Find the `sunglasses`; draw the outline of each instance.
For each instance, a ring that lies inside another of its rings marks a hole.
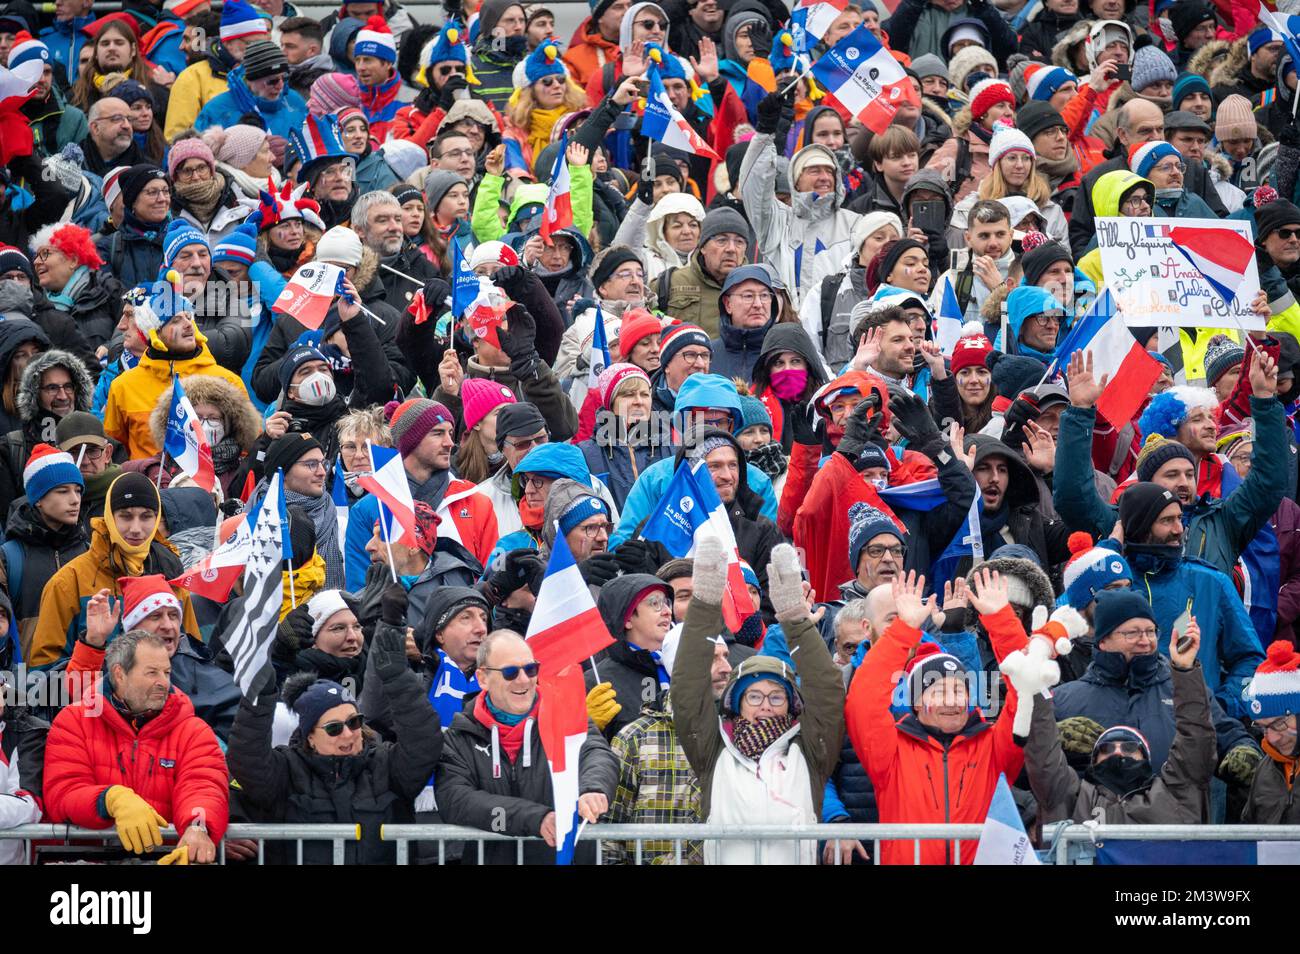
[[[499,672],[505,680],[513,682],[522,673],[528,678],[535,678],[540,670],[540,663],[534,662],[522,665],[512,665],[499,668],[493,667],[480,667],[485,670]]]
[[[656,19],[646,19],[636,21],[636,25],[647,31],[657,29],[661,31],[667,29],[667,23]]]
[[[1278,236],[1284,240],[1288,240],[1300,238],[1300,228],[1281,228],[1277,230]]]
[[[338,737],[345,728],[354,732],[360,731],[364,724],[364,717],[362,713],[357,713],[343,721],[333,721],[320,725],[321,730],[329,737]]]

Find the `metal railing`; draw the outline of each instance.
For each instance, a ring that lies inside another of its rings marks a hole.
[[[217,863],[222,865],[226,863],[224,847],[227,840],[252,840],[257,842],[257,864],[265,864],[264,851],[266,842],[294,841],[296,845],[296,863],[303,864],[303,843],[329,841],[332,847],[332,865],[342,865],[345,861],[345,843],[360,841],[360,826],[343,824],[232,824],[227,827],[223,842],[218,846]],[[96,841],[116,841],[118,837],[114,828],[100,829],[88,829],[64,824],[34,823],[0,831],[0,840],[22,840],[24,844],[24,855],[29,856],[32,842],[39,841],[71,845],[75,842]],[[165,839],[175,839],[179,835],[173,827],[160,829]]]

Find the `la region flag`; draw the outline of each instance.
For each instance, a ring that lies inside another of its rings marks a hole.
[[[397,450],[373,445],[368,442],[372,465],[371,473],[358,477],[358,484],[372,494],[391,511],[403,530],[402,536],[392,541],[411,547],[417,546],[414,505],[413,499],[400,454]]]
[[[556,231],[574,224],[570,185],[570,178],[566,155],[567,143],[567,135],[561,139],[556,160],[552,168],[550,187],[543,212],[540,233],[544,243],[549,246],[553,244],[552,236]]]
[[[341,293],[344,272],[340,267],[328,263],[310,262],[299,267],[275,301],[272,311],[290,315],[310,330],[316,330],[321,326],[334,301],[335,296]]]
[[[1240,233],[1230,229],[1187,226],[1175,226],[1168,235],[1175,248],[1201,273],[1220,296],[1230,305],[1235,301],[1237,292],[1245,277],[1246,270],[1255,254],[1255,248],[1252,242]]]
[[[812,73],[816,80],[852,114],[876,134],[882,134],[891,123],[899,106],[908,103],[920,107],[919,99],[901,64],[885,49],[865,25],[857,28],[813,64]]]
[[[827,30],[847,6],[849,0],[801,0],[792,11],[790,22],[790,31],[795,41],[794,48],[796,53],[807,53],[820,42]]]
[[[210,493],[217,493],[218,483],[215,475],[211,448],[204,434],[197,415],[180,382],[178,375],[174,375],[172,399],[168,415],[163,449],[167,456],[175,462],[182,472],[191,477],[198,486]]]
[[[1000,774],[984,825],[974,861],[974,865],[996,865],[1037,866],[1041,864],[1027,835],[1004,774]]]
[[[666,145],[694,155],[705,156],[715,160],[721,159],[718,155],[694,130],[674,107],[667,93],[657,68],[649,70],[650,87],[642,120],[642,133],[649,138],[660,141]]]
[[[1099,382],[1103,374],[1109,374],[1108,385],[1097,403],[1097,412],[1118,428],[1129,422],[1144,402],[1160,372],[1161,364],[1141,346],[1126,325],[1109,290],[1104,289],[1087,312],[1073,327],[1057,348],[1057,368],[1066,367],[1074,351],[1091,351],[1094,359],[1094,378]]]
[[[167,581],[172,585],[219,603],[227,602],[235,584],[243,573],[252,553],[253,541],[253,524],[257,510],[226,519],[220,527],[219,537],[223,542],[207,556],[175,578]]]

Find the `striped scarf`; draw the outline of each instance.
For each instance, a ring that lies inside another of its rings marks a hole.
[[[327,492],[315,498],[286,489],[285,494],[286,505],[298,505],[311,517],[316,533],[316,551],[326,562],[325,589],[342,589],[345,584],[344,562],[340,547],[337,517],[332,497]]]

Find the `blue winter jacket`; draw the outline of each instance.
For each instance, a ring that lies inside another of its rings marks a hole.
[[[70,82],[75,81],[78,74],[79,57],[81,48],[90,39],[82,30],[97,18],[92,13],[69,20],[55,20],[51,26],[46,27],[40,31],[39,38],[48,47],[52,62],[62,65]]]
[[[280,98],[276,100],[267,100],[254,96],[245,83],[242,67],[237,67],[228,74],[228,90],[209,101],[200,112],[195,121],[195,129],[201,132],[215,126],[226,128],[240,123],[241,117],[251,113],[259,115],[270,133],[286,138],[291,131],[301,129],[307,114],[306,104],[301,96],[286,85]]]
[[[734,326],[725,310],[719,312],[719,337],[710,340],[710,373],[722,375],[730,379],[738,378],[746,382],[752,380],[753,371],[762,351],[764,338],[776,319],[770,320],[759,328],[741,329]]]

